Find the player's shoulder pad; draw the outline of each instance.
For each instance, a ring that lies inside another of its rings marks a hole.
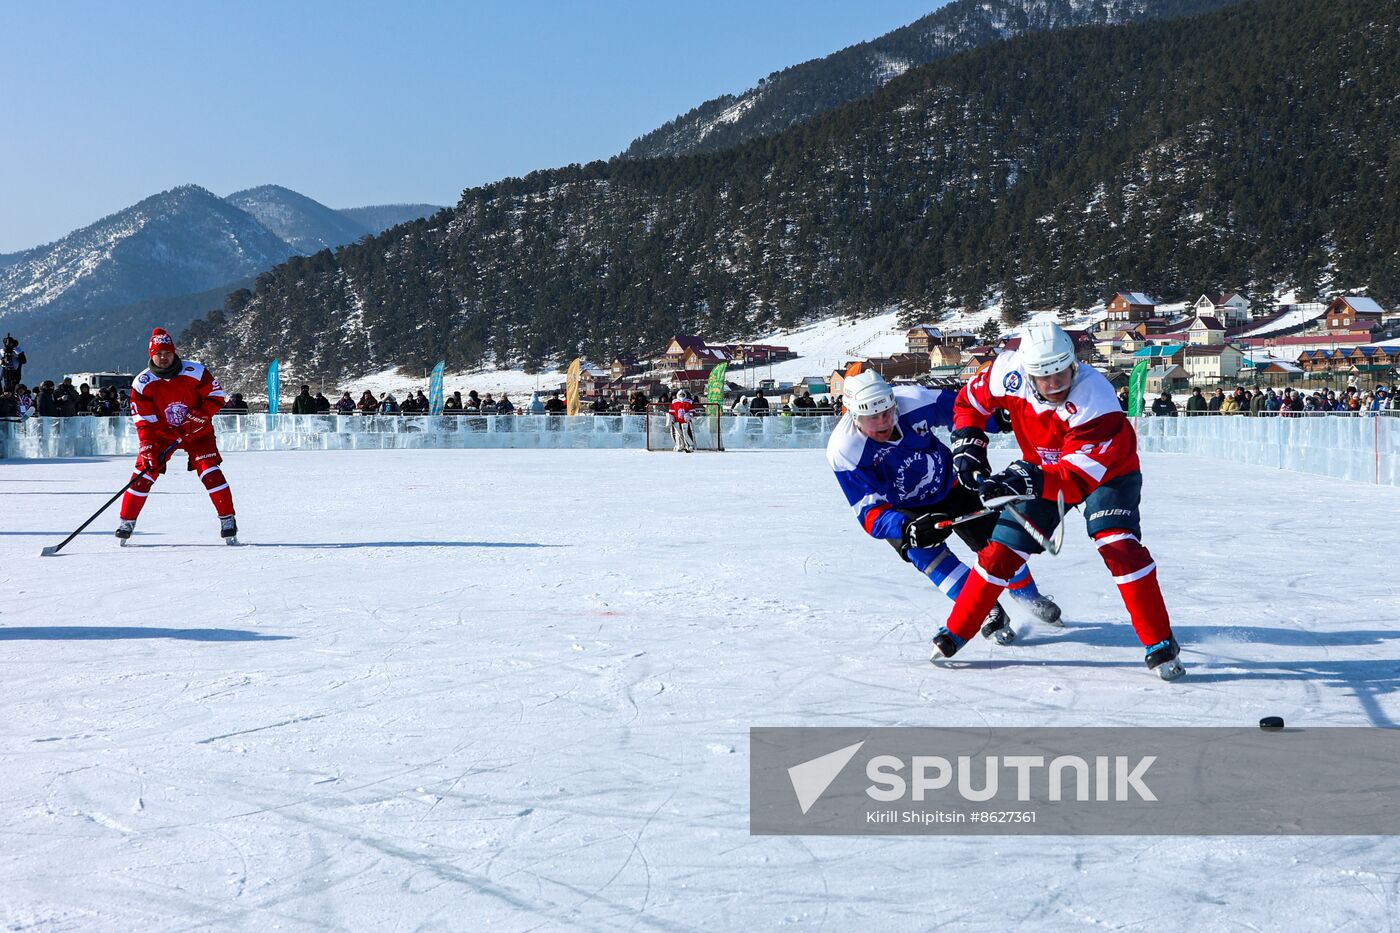
[[[1073,385],[1064,407],[1069,416],[1068,425],[1073,428],[1107,415],[1115,415],[1126,417],[1113,386],[1101,372],[1089,364],[1081,362]]]
[[[181,375],[189,376],[197,381],[202,379],[206,371],[205,365],[197,361],[186,360],[182,362]]]
[[[867,438],[856,429],[851,414],[847,411],[841,417],[828,440],[826,452],[829,465],[835,471],[846,472],[858,469],[867,444]]]
[[[1002,351],[993,361],[988,373],[988,386],[992,396],[1024,396],[1027,378],[1018,351]]]
[[[134,392],[144,394],[144,388],[159,379],[148,367],[133,378],[131,387]]]

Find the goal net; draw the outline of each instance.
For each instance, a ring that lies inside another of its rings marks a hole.
[[[690,422],[694,451],[720,451],[724,450],[722,438],[723,414],[721,405],[714,403],[697,403]],[[648,407],[646,422],[646,449],[650,451],[674,451],[678,443],[668,423],[669,405],[652,402]]]

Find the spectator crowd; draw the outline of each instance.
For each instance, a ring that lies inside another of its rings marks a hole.
[[[1374,414],[1386,411],[1400,411],[1400,392],[1380,384],[1372,391],[1363,391],[1353,385],[1339,392],[1332,389],[1319,389],[1309,392],[1287,388],[1280,391],[1273,388],[1250,390],[1238,386],[1230,395],[1218,387],[1208,398],[1200,387],[1193,389],[1185,404],[1185,416],[1234,415],[1263,416],[1292,416],[1309,413],[1335,413]],[[1175,417],[1182,413],[1169,391],[1163,391],[1144,412],[1156,417]],[[1127,389],[1119,392],[1120,402],[1125,411],[1128,406]]]
[[[1282,416],[1336,412],[1359,414],[1400,411],[1400,391],[1382,384],[1367,392],[1353,384],[1341,390],[1259,389],[1236,388],[1229,394],[1217,387],[1208,398],[1200,387],[1191,391],[1184,405],[1178,405],[1170,391],[1162,391],[1143,412],[1156,417],[1221,415]],[[23,419],[31,417],[129,416],[129,393],[125,387],[104,387],[95,392],[86,382],[75,387],[70,376],[57,383],[45,379],[32,391],[22,380],[26,356],[17,338],[6,334],[0,362],[0,419]],[[291,414],[409,415],[430,413],[431,403],[423,390],[408,391],[400,402],[392,392],[363,391],[357,400],[346,390],[334,402],[303,384],[291,404]],[[553,391],[543,400],[537,391],[525,405],[517,406],[505,392],[498,395],[456,391],[444,399],[443,415],[564,415],[568,409],[560,391]],[[728,410],[734,415],[792,417],[842,414],[839,397],[829,394],[815,400],[807,389],[797,386],[786,397],[778,396],[776,407],[762,387],[733,401]],[[674,397],[663,387],[653,397],[638,389],[625,397],[585,399],[580,411],[592,415],[645,414],[651,405],[668,405]],[[240,393],[233,393],[222,414],[247,414],[248,406]],[[1127,388],[1118,391],[1123,410],[1129,407]]]

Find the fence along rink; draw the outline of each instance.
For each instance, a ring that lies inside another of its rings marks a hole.
[[[535,415],[304,415],[260,414],[214,416],[220,448],[224,453],[287,450],[428,449],[645,449],[649,416],[642,413],[565,416]],[[78,417],[70,418],[31,418],[21,422],[0,421],[0,460],[134,455],[139,445],[130,418]],[[721,416],[704,418],[697,442],[710,430],[726,450],[741,449],[822,449],[837,420],[831,416],[784,417]],[[665,432],[664,417],[658,425]]]
[[[723,451],[724,412],[718,403],[697,403],[691,424],[695,451]],[[669,424],[669,405],[662,403],[650,403],[647,410],[645,448],[649,451],[675,451],[675,439]]]
[[[220,448],[226,453],[267,450],[335,450],[433,448],[612,448],[637,450],[645,444],[650,415],[512,416],[369,416],[258,414],[215,416]],[[1261,418],[1243,416],[1140,418],[1135,423],[1142,452],[1180,453],[1382,485],[1400,486],[1400,413],[1352,414],[1334,413]],[[139,444],[129,418],[31,418],[21,422],[0,421],[0,458],[20,459],[134,455]],[[838,421],[834,416],[723,416],[706,424],[718,428],[725,449],[821,449]],[[1015,450],[1013,437],[1000,433],[991,437],[991,447]],[[664,415],[657,422],[664,433]]]
[[[1277,413],[1266,417],[1231,415],[1207,417],[1147,417],[1134,420],[1140,451],[1187,454],[1380,485],[1400,486],[1400,412],[1357,412]]]

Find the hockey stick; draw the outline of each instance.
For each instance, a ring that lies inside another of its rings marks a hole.
[[[1021,526],[1031,538],[1051,556],[1057,555],[1062,547],[1064,535],[1064,523],[1065,507],[1063,493],[1057,494],[1057,504],[1059,519],[1055,531],[1048,537],[1030,522],[1026,516],[1008,504],[1007,511]]]
[[[994,507],[986,507],[954,518],[946,519],[935,524],[935,528],[941,530],[999,513],[1007,503],[1017,501],[1026,501],[1035,497],[1029,496],[1022,496],[1009,499],[1004,503],[1000,503]]]
[[[1049,554],[1053,556],[1059,553],[1063,544],[1065,507],[1062,492],[1057,497],[1059,523],[1054,533],[1048,538],[1019,511],[1011,507],[1013,503],[1031,500],[1036,497],[1030,496],[1008,497],[998,500],[996,506],[991,506],[951,519],[946,519],[935,524],[935,528],[941,530],[998,513],[1004,509],[1018,522],[1031,538]]]
[[[41,552],[41,556],[54,556],[65,546],[78,535],[128,490],[137,479],[148,476],[143,469],[136,474],[115,494],[64,540],[57,545],[44,547]],[[158,462],[163,464],[179,445],[181,441],[177,441],[167,447],[162,453]]]

